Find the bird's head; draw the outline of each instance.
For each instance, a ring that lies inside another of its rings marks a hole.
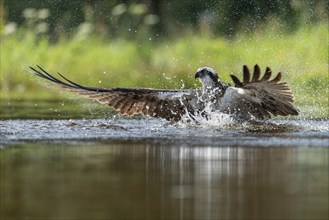
[[[207,89],[215,87],[219,85],[220,84],[218,75],[217,74],[212,68],[208,67],[202,67],[198,69],[195,75],[196,80],[198,78],[199,80],[202,84],[204,89]]]

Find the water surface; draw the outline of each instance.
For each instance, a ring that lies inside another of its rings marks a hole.
[[[288,120],[276,119],[261,123],[219,123],[189,124],[183,123],[173,124],[160,120],[138,118],[60,119],[66,112],[62,109],[48,119],[8,119],[0,121],[1,219],[101,219],[260,219],[328,219],[329,169],[329,135],[328,120]]]

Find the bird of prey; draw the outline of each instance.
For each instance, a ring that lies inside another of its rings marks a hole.
[[[213,112],[217,112],[229,114],[235,118],[240,120],[248,120],[252,119],[261,120],[267,119],[279,115],[283,116],[294,115],[298,115],[298,111],[293,104],[293,94],[291,90],[285,82],[280,82],[282,75],[280,72],[271,80],[272,70],[267,66],[265,73],[261,78],[260,67],[256,64],[252,75],[246,65],[243,66],[243,80],[241,81],[234,75],[231,76],[235,86],[221,82],[216,72],[211,67],[202,67],[197,70],[195,76],[202,84],[202,88],[196,89],[172,90],[137,88],[99,88],[79,85],[58,73],[61,78],[55,77],[39,66],[36,68],[30,67],[36,75],[58,84],[65,89],[96,100],[101,103],[108,105],[123,115],[131,116],[137,114],[158,118],[162,118],[172,121],[179,121],[185,116],[194,119],[198,116],[206,118]]]

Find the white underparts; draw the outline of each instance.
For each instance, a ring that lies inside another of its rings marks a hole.
[[[204,89],[210,89],[214,87],[215,85],[215,83],[212,78],[211,78],[207,75],[205,76],[204,76],[200,78],[199,79],[202,84]]]

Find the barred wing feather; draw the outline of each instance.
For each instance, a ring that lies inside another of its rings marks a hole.
[[[235,87],[229,87],[222,98],[222,110],[231,113],[236,114],[244,118],[249,117],[250,115],[258,119],[263,119],[270,118],[272,114],[273,116],[280,115],[284,116],[291,115],[298,115],[298,110],[293,105],[293,94],[291,90],[285,82],[280,82],[282,75],[280,72],[272,79],[270,79],[272,74],[271,69],[267,67],[265,73],[261,79],[260,76],[260,69],[258,65],[255,65],[252,77],[249,70],[246,65],[243,68],[243,79],[242,83],[235,75],[231,75],[232,79],[235,83]]]
[[[99,88],[82,86],[68,79],[59,73],[63,80],[58,79],[40,67],[38,66],[40,70],[30,67],[36,75],[58,84],[63,88],[70,91],[95,100],[103,104],[106,104],[118,111],[122,114],[131,116],[137,114],[142,114],[153,117],[160,118],[164,118],[168,120],[175,121],[180,120],[183,115],[187,113],[190,114],[194,114],[194,110],[189,104],[193,91],[189,90],[165,90],[149,89],[127,88]]]

